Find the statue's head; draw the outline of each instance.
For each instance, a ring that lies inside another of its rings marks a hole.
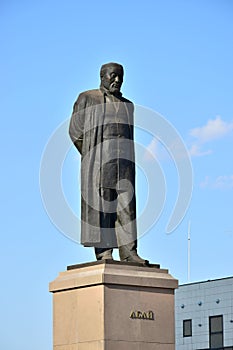
[[[101,86],[108,90],[111,94],[116,95],[120,93],[121,86],[123,82],[123,77],[124,73],[123,66],[117,63],[110,62],[112,63],[103,64],[100,71],[101,85]]]

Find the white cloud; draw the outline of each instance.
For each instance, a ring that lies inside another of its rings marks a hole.
[[[208,176],[204,177],[206,178],[198,185],[202,188],[217,189],[222,189],[224,190],[229,189],[233,189],[233,174],[231,175],[221,175],[214,179],[212,179]]]
[[[233,188],[233,175],[228,176],[226,175],[220,175],[222,176],[218,176],[215,180],[214,185],[213,183],[214,188],[219,189],[229,189]]]
[[[145,157],[148,160],[150,160],[154,158],[157,158],[158,154],[158,146],[159,142],[158,139],[154,138],[152,140],[146,148]]]
[[[201,149],[200,145],[194,144],[193,144],[189,150],[190,155],[193,156],[202,156],[207,155],[211,153],[213,152],[211,150],[203,151]]]
[[[202,188],[207,188],[208,187],[210,183],[210,179],[209,176],[206,176],[204,180],[201,182],[199,186]]]
[[[211,154],[213,152],[209,147],[205,149],[205,145],[209,142],[219,139],[223,138],[229,134],[233,131],[233,122],[227,122],[223,120],[218,116],[214,119],[208,120],[206,124],[202,126],[191,129],[189,133],[192,137],[193,140],[188,150],[191,157],[199,157]],[[153,138],[149,144],[146,148],[145,157],[147,160],[151,160],[153,158],[167,159],[169,156],[169,149],[175,151],[176,155],[182,157],[186,156],[186,155],[179,153],[180,142],[174,141],[168,147],[164,147],[167,149],[167,153],[161,143],[157,138]]]
[[[181,150],[179,155],[179,149],[180,145],[179,143],[174,141],[172,144],[167,147],[160,142],[157,138],[153,138],[146,148],[145,153],[145,159],[150,161],[151,160],[155,159],[160,160],[165,160],[172,159],[170,154],[169,151],[170,150],[171,152],[175,152],[177,157],[180,156],[181,157],[182,155]]]
[[[201,127],[199,127],[195,128],[190,131],[190,134],[198,139],[201,143],[205,143],[212,140],[221,138],[223,137],[233,130],[233,122],[228,123],[228,122],[223,121],[220,116],[218,116],[214,119],[212,119],[208,120],[207,124]]]
[[[212,151],[211,150],[203,151],[202,149],[203,145],[213,140],[219,139],[224,137],[230,133],[233,129],[233,122],[226,122],[222,120],[220,116],[218,116],[214,119],[210,119],[204,126],[198,127],[195,128],[190,130],[190,135],[195,138],[195,140],[192,145],[189,151],[191,156],[201,156],[206,155],[212,153]]]

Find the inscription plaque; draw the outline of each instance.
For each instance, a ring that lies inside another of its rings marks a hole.
[[[141,311],[132,311],[130,315],[130,318],[133,319],[139,319],[148,320],[152,320],[156,319],[154,317],[154,312],[150,310],[150,311],[145,312]]]

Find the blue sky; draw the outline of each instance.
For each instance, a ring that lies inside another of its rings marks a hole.
[[[165,229],[177,195],[178,183],[175,164],[165,155],[161,146],[141,133],[136,134],[137,140],[155,152],[167,182],[167,195],[163,212],[154,228],[139,240],[139,251],[141,255],[169,270],[182,283],[187,282],[187,238],[188,222],[191,221],[191,281],[224,277],[233,275],[233,223],[232,219],[233,199],[233,106],[232,102],[233,80],[233,6],[230,0],[196,1],[147,1],[140,2],[119,0],[117,4],[107,1],[20,1],[1,1],[0,9],[1,71],[1,196],[1,275],[2,285],[0,293],[1,304],[1,347],[5,350],[29,350],[52,349],[52,309],[51,296],[48,291],[48,283],[69,265],[94,260],[93,251],[73,242],[60,233],[47,216],[41,199],[39,181],[40,164],[43,151],[54,130],[70,116],[75,99],[81,91],[98,87],[100,65],[110,61],[121,62],[125,68],[125,80],[122,90],[124,95],[136,103],[158,112],[177,130],[190,153],[194,175],[192,199],[188,211],[175,231],[167,236]],[[64,162],[63,187],[70,205],[75,207],[80,200],[77,186],[79,161],[77,153],[72,148]],[[139,207],[144,199],[144,183],[139,171],[137,182],[137,198]]]

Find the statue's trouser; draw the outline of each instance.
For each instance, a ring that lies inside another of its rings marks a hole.
[[[120,259],[123,260],[136,251],[137,247],[137,242],[136,215],[136,211],[135,198],[131,191],[123,190],[119,190],[108,188],[100,188],[100,195],[103,200],[105,204],[102,206],[108,209],[102,212],[101,219],[101,227],[105,229],[103,231],[104,233],[102,238],[103,242],[103,246],[101,247],[95,248],[95,251],[97,259],[101,258],[105,255],[111,256],[113,247],[108,246],[108,235],[116,235],[116,239],[119,250]]]

